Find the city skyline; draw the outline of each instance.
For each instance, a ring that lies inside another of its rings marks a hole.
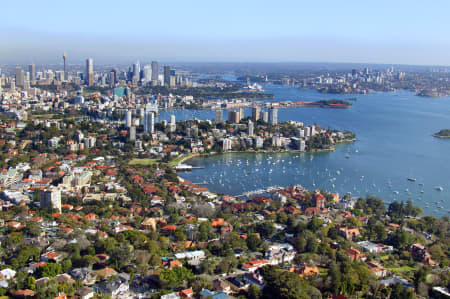
[[[26,3],[27,9],[23,10],[23,1],[5,3],[5,11],[12,12],[4,17],[6,25],[0,29],[0,37],[9,42],[0,51],[3,63],[59,63],[60,53],[67,52],[68,63],[78,63],[90,56],[99,63],[124,62],[136,59],[181,62],[326,62],[431,65],[450,65],[450,58],[446,55],[450,49],[450,42],[442,39],[450,25],[445,15],[449,4],[441,0],[433,3],[409,2],[406,8],[402,2],[390,3],[383,1],[372,4],[349,1],[345,3],[335,3],[327,1],[316,4],[288,1],[269,3],[250,1],[240,3],[233,1],[222,4],[198,1],[195,6],[189,3],[177,2],[170,6],[163,3],[148,4],[140,1],[111,6],[102,1],[91,3],[85,1],[59,6],[51,5],[50,0],[37,3]],[[121,22],[127,15],[133,15],[125,22]]]

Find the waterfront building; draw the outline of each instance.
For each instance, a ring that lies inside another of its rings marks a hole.
[[[217,109],[219,110],[216,110],[216,118],[215,120],[216,124],[224,122],[223,121],[223,111],[221,109]]]
[[[268,123],[269,119],[269,113],[266,111],[261,111],[261,120],[262,118],[263,122]]]
[[[49,208],[57,210],[61,213],[61,192],[58,188],[54,187],[53,187],[42,190],[40,190],[39,195],[40,207],[42,208]]]
[[[239,109],[239,120],[241,120],[245,118],[245,111],[243,107],[242,107],[240,108]]]
[[[269,124],[272,125],[277,125],[277,117],[278,109],[275,108],[271,108],[269,112]]]
[[[309,137],[311,137],[311,126],[310,128],[309,126],[305,128],[304,131],[304,136],[308,138]]]
[[[241,118],[240,117],[240,112],[238,111],[233,110],[228,112],[228,122],[235,123],[239,123]]]
[[[229,138],[224,138],[222,142],[223,147],[222,147],[224,151],[227,151],[232,149],[232,140]]]
[[[252,120],[255,122],[259,120],[260,118],[261,108],[258,106],[256,106],[252,108]]]

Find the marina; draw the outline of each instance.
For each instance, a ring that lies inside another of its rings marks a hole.
[[[450,208],[449,197],[450,183],[447,170],[441,165],[450,165],[450,158],[443,153],[450,152],[450,144],[447,140],[428,137],[435,127],[444,127],[447,120],[445,109],[450,103],[448,98],[436,100],[418,97],[409,92],[400,91],[393,93],[378,93],[361,96],[351,109],[338,110],[313,108],[306,109],[294,108],[279,110],[279,121],[295,120],[303,122],[307,125],[317,123],[342,130],[348,129],[356,133],[357,139],[355,143],[338,145],[335,152],[323,153],[230,153],[205,157],[197,157],[184,162],[195,167],[205,167],[180,174],[183,178],[193,181],[207,181],[210,190],[223,194],[240,195],[250,191],[264,189],[271,186],[279,186],[284,187],[298,183],[311,190],[320,189],[338,193],[342,196],[350,192],[352,196],[378,196],[386,202],[411,200],[423,209],[425,215],[447,215]],[[266,91],[275,94],[274,100],[286,98],[311,98],[336,97],[336,95],[319,94],[315,91],[282,86],[265,86]],[[175,112],[177,116],[195,117],[201,119],[215,119],[206,111]],[[429,204],[440,200],[440,205]],[[167,112],[163,111],[160,117],[164,118]],[[246,115],[250,116],[250,111],[246,109]],[[422,125],[417,124],[420,118]]]

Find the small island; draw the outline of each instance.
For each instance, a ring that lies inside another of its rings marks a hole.
[[[432,135],[435,137],[440,138],[450,138],[450,129],[443,129],[438,132]]]

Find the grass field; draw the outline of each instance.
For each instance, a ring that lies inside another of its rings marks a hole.
[[[134,158],[129,163],[129,165],[149,166],[152,165],[159,163],[161,161],[158,159],[154,159],[146,158],[142,159]]]
[[[395,274],[403,277],[409,279],[407,278],[411,279],[413,276],[415,269],[415,268],[410,266],[404,265],[405,266],[397,267],[386,267],[387,270]]]

